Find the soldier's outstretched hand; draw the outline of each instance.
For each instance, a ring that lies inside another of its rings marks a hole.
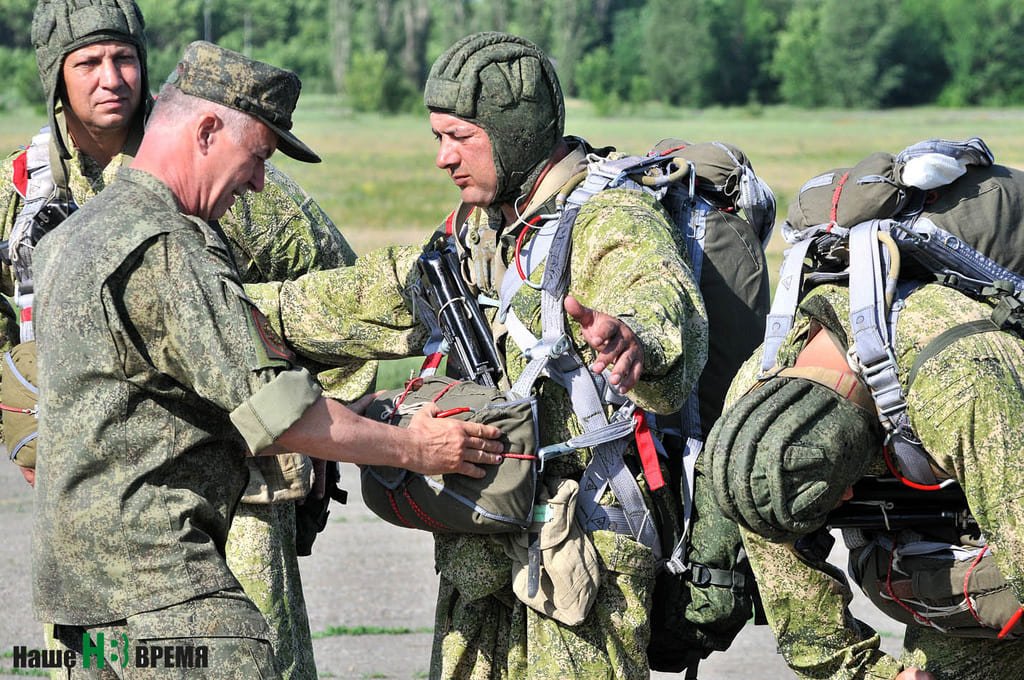
[[[625,394],[635,385],[643,371],[643,350],[637,337],[626,323],[615,317],[582,305],[574,296],[567,295],[564,302],[564,308],[569,315],[580,324],[583,339],[599,354],[589,368],[597,374],[610,366],[610,382],[615,385],[621,394]]]
[[[485,469],[479,466],[501,463],[504,445],[499,439],[503,433],[495,426],[446,418],[434,417],[439,410],[436,404],[427,402],[422,406],[410,421],[408,429],[416,434],[417,450],[408,452],[412,459],[406,467],[411,470],[425,474],[459,473],[470,477],[481,478],[485,475]]]

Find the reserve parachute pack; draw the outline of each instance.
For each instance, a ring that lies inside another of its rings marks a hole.
[[[57,226],[77,208],[63,184],[55,183],[51,166],[50,131],[47,126],[34,136],[29,147],[14,159],[14,186],[25,202],[15,221],[8,241],[0,243],[0,257],[13,271],[15,282],[15,296],[8,301],[18,320],[20,342],[3,355],[3,380],[0,384],[0,408],[3,412],[3,439],[11,460],[24,467],[35,467],[36,454],[38,389],[36,385],[36,351],[32,321],[32,311],[34,288],[32,276],[32,256],[35,246],[42,237]],[[58,163],[53,166],[63,173],[63,167]]]
[[[1024,172],[994,164],[994,155],[979,137],[960,142],[932,139],[910,146],[898,154],[874,153],[851,168],[837,168],[809,180],[794,200],[781,230],[791,248],[786,252],[765,335],[762,375],[772,370],[802,298],[817,285],[835,283],[849,289],[851,334],[847,360],[869,389],[886,436],[883,452],[890,473],[861,481],[852,501],[830,515],[829,526],[841,529],[851,552],[851,571],[867,595],[881,609],[904,623],[931,627],[953,635],[976,637],[1019,637],[1020,606],[998,570],[956,481],[930,457],[911,428],[893,342],[904,301],[925,283],[939,283],[992,306],[991,318],[952,326],[923,348],[908,371],[908,388],[922,365],[957,340],[973,333],[1008,332],[1024,338]]]
[[[432,334],[422,375],[435,371],[442,353],[461,376],[489,387],[497,386],[503,370],[482,305],[497,305],[496,315],[530,362],[505,399],[526,399],[542,376],[565,387],[584,433],[566,441],[538,447],[534,470],[541,470],[546,460],[588,446],[594,454],[579,483],[575,517],[586,530],[611,529],[629,534],[652,549],[660,562],[648,657],[652,669],[696,675],[698,662],[713,651],[726,649],[751,615],[756,591],[736,525],[719,514],[697,464],[705,436],[722,409],[726,389],[739,366],[757,346],[770,301],[764,250],[775,221],[775,197],[738,148],[719,142],[693,144],[668,138],[643,156],[589,153],[586,169],[561,189],[556,199],[558,214],[529,239],[525,272],[511,266],[502,281],[499,301],[479,299],[466,288],[455,238],[421,256],[417,305]],[[566,295],[573,224],[581,206],[594,194],[609,188],[640,191],[655,195],[678,229],[705,301],[710,323],[710,352],[707,366],[682,412],[668,417],[644,413],[632,401],[610,389],[606,375],[593,375],[567,340],[563,300]],[[514,294],[543,262],[541,338],[535,337],[510,308]],[[635,438],[655,508],[653,516],[622,454]],[[438,491],[418,496],[410,475],[391,482],[393,494],[410,494],[420,507]],[[387,482],[369,468],[363,474],[363,492],[377,497]],[[601,506],[598,501],[610,487],[622,509]],[[531,560],[531,592],[535,592],[538,557]],[[520,479],[531,488],[536,478],[521,474]],[[429,520],[449,525],[452,517]],[[659,461],[664,462],[670,474],[665,479]],[[509,522],[506,530],[523,530]],[[391,509],[378,513],[388,519]]]

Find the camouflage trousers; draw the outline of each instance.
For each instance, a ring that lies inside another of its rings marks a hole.
[[[48,643],[50,648],[74,660],[68,667],[52,671],[53,680],[141,680],[199,678],[211,680],[235,680],[242,677],[260,680],[281,678],[277,672],[266,624],[261,614],[240,589],[215,593],[156,611],[138,614],[121,621],[95,626],[73,626],[57,624],[47,630],[53,634]]]
[[[908,626],[905,636],[903,654],[901,660],[905,667],[917,667],[932,673],[937,680],[989,680],[997,678],[1024,678],[1024,639],[1004,640],[954,637],[921,627]]]
[[[607,531],[595,531],[592,535],[601,562],[601,581],[597,598],[584,622],[570,627],[533,610],[516,599],[511,588],[512,564],[501,548],[487,536],[437,535],[435,542],[435,563],[441,575],[435,619],[435,630],[430,673],[431,678],[483,680],[561,680],[568,678],[627,680],[650,677],[646,653],[650,633],[648,618],[654,581],[654,562],[650,550],[627,537]]]
[[[269,504],[239,503],[230,527],[226,549],[227,564],[245,592],[263,615],[270,629],[270,639],[281,676],[286,680],[316,680],[317,674],[307,613],[303,594],[295,545],[295,502]]]

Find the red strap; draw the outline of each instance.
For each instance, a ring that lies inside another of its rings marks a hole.
[[[426,356],[420,370],[420,377],[434,376],[444,357],[443,353],[435,352]]]
[[[27,323],[32,321],[32,307],[23,307],[20,311],[20,323],[22,324]]]
[[[23,199],[26,197],[28,186],[27,151],[24,151],[15,158],[13,162],[13,182],[17,191]]]
[[[445,232],[446,236],[452,236],[454,233],[454,220],[457,210],[453,210],[444,221],[445,228]]]
[[[687,148],[687,144],[681,144],[674,147],[665,150],[660,152],[659,156],[667,156],[677,151]]]
[[[641,409],[637,408],[633,415],[635,423],[635,435],[638,451],[646,480],[651,491],[659,489],[666,485],[661,471],[656,447],[646,421],[646,413]]]

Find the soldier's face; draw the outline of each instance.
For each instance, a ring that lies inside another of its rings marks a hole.
[[[222,128],[215,136],[211,147],[212,151],[209,157],[212,179],[212,189],[206,206],[197,214],[207,220],[219,219],[231,208],[237,198],[247,192],[261,192],[265,181],[265,163],[277,148],[277,135],[265,125],[255,120],[240,130]]]
[[[86,129],[99,133],[120,130],[129,125],[142,100],[142,68],[136,48],[131,44],[114,41],[105,41],[86,46],[72,52],[65,58],[62,69],[66,115],[76,118]]]
[[[439,147],[435,161],[437,167],[447,172],[461,193],[462,200],[466,203],[480,207],[490,206],[494,201],[497,191],[497,176],[491,143],[486,131],[477,125],[448,114],[431,112],[430,119],[432,130],[439,143]]]

